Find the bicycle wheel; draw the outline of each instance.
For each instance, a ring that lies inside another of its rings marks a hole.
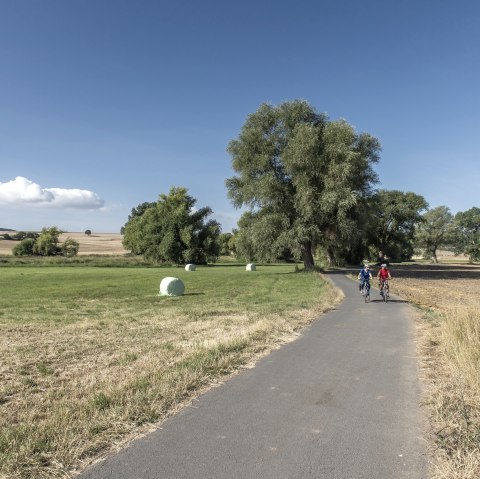
[[[385,303],[389,302],[388,301],[388,287],[385,285],[383,289],[383,298]]]

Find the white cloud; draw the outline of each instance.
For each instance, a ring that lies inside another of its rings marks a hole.
[[[0,182],[0,204],[21,205],[33,205],[41,207],[69,208],[90,209],[99,209],[106,203],[95,193],[88,190],[56,188],[43,188],[39,185],[23,177],[19,176],[13,180],[3,183]]]

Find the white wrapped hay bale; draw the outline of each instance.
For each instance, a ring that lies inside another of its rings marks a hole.
[[[185,287],[183,282],[179,278],[171,277],[166,277],[161,280],[160,286],[160,295],[176,296],[180,296],[184,294]]]
[[[185,270],[188,271],[195,271],[196,269],[196,268],[195,264],[188,264],[185,266]]]
[[[247,263],[246,270],[249,271],[256,271],[256,265],[253,263],[249,263],[248,265]]]

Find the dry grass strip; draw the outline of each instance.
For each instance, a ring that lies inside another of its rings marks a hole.
[[[423,307],[418,317],[416,329],[425,387],[425,403],[430,424],[431,442],[431,475],[433,479],[480,479],[480,294],[480,267],[453,266],[414,266],[397,269],[396,278],[392,283],[392,291]]]
[[[96,459],[158,424],[182,404],[228,375],[296,336],[298,330],[338,302],[340,294],[331,288],[324,288],[317,307],[311,310],[302,309],[284,314],[229,313],[192,318],[157,308],[139,318],[132,318],[127,310],[105,311],[105,317],[62,324],[48,323],[12,324],[3,328],[0,340],[0,451],[7,460],[0,464],[0,477],[11,479],[49,479],[59,477],[69,477]]]

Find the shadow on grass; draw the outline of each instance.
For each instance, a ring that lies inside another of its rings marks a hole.
[[[389,299],[387,303],[387,305],[390,303],[409,303],[409,301],[405,300],[393,299]],[[377,299],[371,299],[370,302],[373,303],[384,303],[383,299],[379,299],[381,298]]]
[[[162,294],[157,294],[156,297],[161,298],[179,298],[183,296],[193,296],[206,295],[206,293],[202,292],[191,292],[189,293],[185,293],[182,295],[178,295],[178,296]]]
[[[246,267],[247,263],[216,263],[214,264],[209,264],[205,266],[207,267],[242,267]],[[294,267],[296,263],[275,263],[271,264],[255,263],[255,264],[257,268],[266,267],[281,267],[290,266]]]
[[[393,279],[397,278],[414,279],[434,280],[471,279],[480,279],[480,265],[431,264],[427,265],[419,264],[406,264],[404,265],[391,265],[390,269]],[[324,272],[328,275],[334,275],[357,274],[361,267],[356,268],[348,267],[349,268],[333,269]],[[378,268],[374,267],[372,273],[375,277]]]
[[[473,265],[445,265],[441,264],[421,265],[413,264],[415,265],[400,265],[392,267],[392,276],[400,278],[413,279],[437,280],[466,279],[480,279],[480,267]]]

